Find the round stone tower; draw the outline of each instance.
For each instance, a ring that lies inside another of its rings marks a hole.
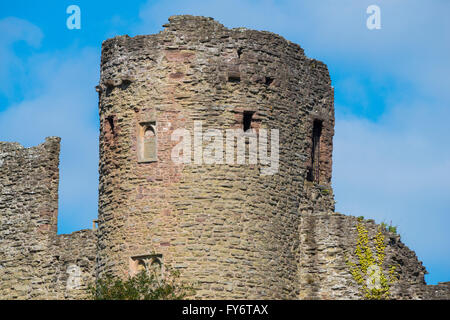
[[[174,15],[161,33],[145,36],[122,36],[104,41],[102,48],[101,75],[99,86],[100,138],[99,233],[98,272],[110,272],[124,276],[152,266],[154,261],[161,261],[163,272],[169,268],[179,270],[182,278],[196,284],[196,298],[297,299],[299,291],[299,224],[301,215],[313,215],[317,212],[333,212],[334,204],[331,188],[331,159],[334,124],[333,91],[327,67],[321,62],[307,58],[299,46],[269,32],[249,30],[243,28],[229,29],[210,18]]]

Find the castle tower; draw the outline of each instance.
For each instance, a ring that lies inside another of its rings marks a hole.
[[[331,188],[331,160],[334,125],[333,91],[327,67],[321,62],[307,58],[300,47],[273,33],[243,29],[228,29],[210,18],[174,15],[161,33],[145,36],[122,36],[104,41],[102,48],[101,77],[99,86],[100,140],[100,158],[98,272],[111,272],[123,276],[132,274],[158,260],[164,266],[179,270],[183,279],[198,283],[197,298],[296,298],[298,294],[299,224],[301,215],[313,215],[318,212],[334,212],[334,203]],[[185,162],[174,161],[174,156],[180,149],[180,142],[190,141],[190,148],[183,151]],[[243,165],[230,152],[238,153],[243,137],[247,156]],[[226,139],[227,130],[236,134],[237,140]],[[268,162],[263,160],[264,149],[261,145],[267,146]],[[257,140],[257,153],[249,151]],[[267,132],[267,145],[263,143],[263,132]],[[215,158],[208,157],[213,144]]]

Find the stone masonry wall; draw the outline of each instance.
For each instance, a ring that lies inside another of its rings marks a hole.
[[[88,229],[75,232],[71,234],[58,234],[54,240],[52,249],[53,253],[54,268],[55,296],[56,299],[84,299],[89,298],[88,285],[95,281],[95,271],[97,247],[96,246],[96,232]]]
[[[59,145],[60,139],[56,137],[51,137],[37,147],[25,148],[17,143],[0,142],[0,299],[40,299],[73,298],[85,297],[86,293],[66,288],[67,263],[77,264],[82,268],[81,276],[90,280],[94,270],[95,245],[93,232],[89,230],[81,231],[71,235],[56,235],[57,225],[59,170]],[[82,280],[79,286],[85,285]]]
[[[442,282],[437,285],[426,285],[423,293],[422,296],[423,299],[440,300],[450,300],[450,282]]]
[[[0,170],[0,214],[0,276],[1,282],[0,294],[2,298],[14,299],[21,298],[28,299],[44,297],[52,289],[52,259],[47,250],[52,244],[51,235],[56,232],[58,197],[59,165],[59,138],[48,138],[45,143],[33,148],[23,148],[19,143],[0,143]]]
[[[300,237],[300,248],[299,265],[300,299],[361,299],[362,295],[359,287],[352,277],[347,263],[347,257],[355,261],[355,251],[358,237],[357,224],[361,224],[368,232],[369,242],[374,253],[375,236],[380,227],[372,220],[362,220],[352,216],[348,216],[337,213],[332,215],[325,213],[317,213],[313,215],[302,215],[299,233]],[[399,235],[383,230],[386,247],[386,255],[383,267],[385,274],[390,266],[395,266],[398,280],[393,283],[390,291],[392,299],[450,299],[450,292],[448,284],[432,285],[426,285],[424,276],[427,272],[421,261],[419,261],[415,253],[402,243]]]

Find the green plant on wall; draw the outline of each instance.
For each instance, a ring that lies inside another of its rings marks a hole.
[[[360,288],[361,292],[365,299],[372,299],[376,300],[385,299],[389,299],[390,295],[390,289],[392,284],[396,279],[396,266],[389,266],[384,269],[384,262],[386,245],[382,227],[379,228],[372,245],[375,249],[373,253],[369,241],[367,229],[358,221],[357,227],[358,238],[354,254],[353,261],[347,258],[347,263],[354,280],[356,281]]]
[[[397,227],[392,225],[392,224],[387,225],[386,223],[382,222],[380,225],[382,229],[384,229],[392,233],[397,234]]]
[[[91,295],[91,299],[98,300],[180,300],[185,298],[186,296],[196,294],[192,285],[181,283],[179,280],[179,272],[171,272],[169,277],[163,278],[157,273],[143,270],[133,277],[129,277],[125,280],[107,275],[96,280],[95,284],[90,284],[89,289]]]
[[[388,227],[388,231],[392,233],[397,234],[397,227],[395,226],[389,225]]]

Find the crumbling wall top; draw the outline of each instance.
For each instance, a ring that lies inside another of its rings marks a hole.
[[[127,35],[119,36],[105,40],[102,45],[102,51],[117,50],[133,51],[146,46],[152,42],[170,35],[183,34],[193,34],[197,35],[188,39],[193,41],[208,42],[213,38],[220,40],[221,39],[233,38],[237,41],[245,39],[260,42],[270,43],[275,46],[286,46],[299,53],[304,56],[304,51],[300,45],[290,41],[279,35],[268,31],[253,30],[241,27],[237,28],[227,28],[222,24],[210,17],[186,15],[175,15],[168,18],[169,22],[163,25],[164,29],[158,33],[147,35],[139,35],[132,37]],[[305,57],[320,64],[326,67],[322,62],[312,59]],[[180,43],[187,39],[180,39]]]
[[[60,143],[61,137],[52,136],[50,137],[46,137],[44,142],[36,146],[29,147],[27,148],[25,147],[21,144],[17,142],[10,142],[0,141],[0,149],[1,155],[5,156],[3,155],[10,153],[12,153],[18,150],[25,150],[30,152],[30,153],[36,150],[44,148],[48,149],[59,145]]]

